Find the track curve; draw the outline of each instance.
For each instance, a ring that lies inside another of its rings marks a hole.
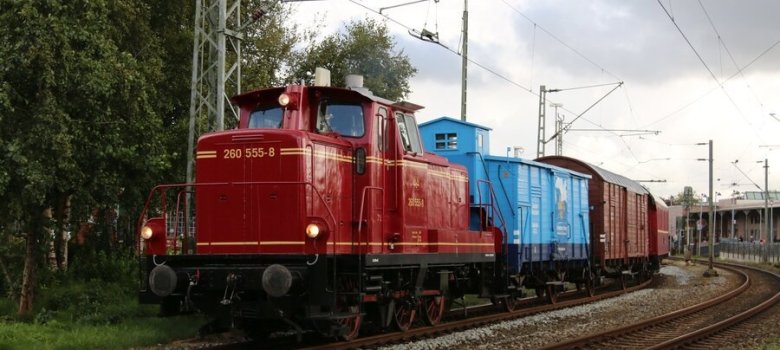
[[[721,348],[725,345],[734,346],[727,337],[722,336],[729,328],[734,327],[775,304],[780,300],[780,276],[772,273],[745,266],[721,263],[716,265],[721,268],[730,270],[743,276],[744,280],[739,287],[721,296],[693,306],[624,327],[582,337],[548,346],[543,349],[664,349],[690,347],[697,348]]]

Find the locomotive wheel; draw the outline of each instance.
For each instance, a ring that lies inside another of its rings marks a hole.
[[[394,317],[394,321],[396,328],[400,331],[406,331],[410,328],[414,321],[416,313],[416,307],[413,307],[413,303],[409,300],[401,300],[395,303]]]
[[[335,323],[342,326],[342,328],[338,334],[338,338],[342,340],[351,340],[357,337],[359,333],[363,318],[360,307],[360,301],[352,295],[347,294],[343,294],[338,296],[337,305],[338,312],[350,315],[346,317],[335,320]],[[340,291],[347,292],[354,292],[358,290],[356,281],[352,278],[345,278],[340,281]]]
[[[421,305],[421,310],[422,318],[425,324],[433,326],[440,323],[444,312],[445,306],[445,296],[440,295],[436,296],[423,297]]]
[[[361,313],[357,313],[356,315],[344,318],[337,321],[346,331],[339,335],[339,339],[347,341],[355,339],[358,336],[362,322],[363,317]],[[358,307],[356,306],[350,308],[349,312],[358,312]]]

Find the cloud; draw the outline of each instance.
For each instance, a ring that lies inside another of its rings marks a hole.
[[[718,80],[713,79],[658,2],[612,0],[568,1],[487,0],[469,3],[469,57],[476,62],[468,65],[468,120],[492,128],[491,145],[494,154],[503,154],[507,146],[523,146],[525,157],[534,158],[536,151],[540,84],[552,88],[569,88],[622,81],[626,83],[571,125],[572,129],[602,129],[598,131],[571,131],[564,135],[564,155],[577,157],[633,179],[665,179],[667,183],[649,183],[650,190],[665,197],[682,191],[683,186],[693,186],[697,192],[706,192],[708,179],[707,162],[696,161],[707,156],[707,147],[693,144],[714,140],[714,167],[722,192],[731,192],[730,183],[749,183],[731,162],[740,158],[739,164],[758,164],[742,170],[757,182],[763,178],[763,169],[757,160],[770,159],[770,187],[777,189],[780,172],[771,170],[780,167],[780,149],[759,146],[779,143],[780,123],[768,115],[773,112],[780,114],[780,44],[772,48],[739,75],[731,57],[743,68],[780,39],[780,1],[770,0],[737,1],[713,0],[701,1],[720,35],[719,40],[698,1],[660,1]],[[460,52],[462,1],[440,0],[437,7],[433,1],[383,11],[392,18],[387,24],[396,37],[397,47],[403,49],[419,72],[411,81],[411,101],[427,107],[418,114],[421,122],[445,115],[456,117],[460,114],[461,57],[447,50],[408,36],[408,29],[426,29],[437,32],[443,45]],[[603,96],[612,86],[549,93],[548,100],[564,104],[562,112],[569,122]],[[305,2],[298,9],[308,13],[307,7],[328,9],[330,29],[352,18],[377,17],[349,1]],[[398,1],[376,0],[359,2],[373,9],[398,4]],[[659,130],[659,135],[625,136],[628,132],[602,130]],[[552,110],[548,107],[547,137],[552,136]],[[554,142],[547,143],[547,155],[554,151]]]

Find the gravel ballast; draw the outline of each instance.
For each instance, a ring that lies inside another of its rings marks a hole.
[[[425,340],[382,348],[387,350],[416,349],[494,349],[500,348],[532,349],[588,334],[615,328],[674,311],[701,302],[735,288],[740,282],[733,273],[718,269],[719,276],[707,278],[702,276],[707,269],[706,265],[685,266],[684,262],[668,261],[656,277],[653,287],[595,303],[540,314]]]

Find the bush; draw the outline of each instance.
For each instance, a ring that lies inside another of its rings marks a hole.
[[[71,281],[50,289],[43,296],[40,304],[42,308],[37,314],[35,321],[39,323],[45,323],[52,319],[56,319],[62,322],[71,323],[71,322],[96,325],[107,324],[115,324],[126,318],[143,315],[144,313],[137,303],[135,288],[127,288],[126,285],[114,282],[111,283],[97,280],[86,281]]]
[[[137,261],[130,250],[117,251],[109,253],[85,246],[74,247],[71,263],[67,272],[47,272],[46,268],[41,271],[40,285],[37,292],[36,311],[32,321],[38,324],[47,324],[54,320],[66,323],[76,323],[96,325],[115,324],[125,318],[138,315],[140,309],[136,300],[138,269]]]
[[[138,261],[135,257],[132,249],[127,249],[106,253],[105,251],[93,249],[90,247],[80,247],[73,252],[73,259],[68,272],[69,277],[83,281],[99,280],[105,282],[115,282],[129,286],[137,286],[138,270]]]
[[[0,322],[12,320],[12,316],[16,313],[18,307],[18,303],[14,300],[7,298],[2,298],[0,301]]]

